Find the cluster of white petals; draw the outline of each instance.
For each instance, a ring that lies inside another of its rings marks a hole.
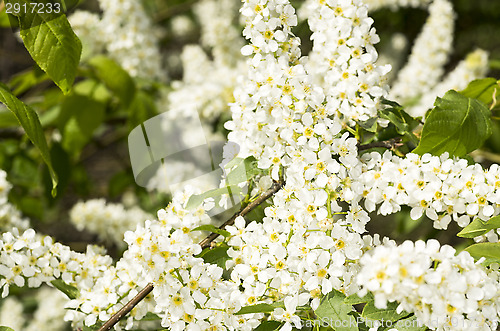
[[[499,271],[487,270],[478,263],[466,252],[457,253],[453,247],[446,245],[442,246],[435,240],[411,242],[407,241],[397,247],[392,243],[379,246],[370,251],[360,259],[361,268],[356,280],[362,289],[358,292],[361,297],[369,292],[374,295],[375,306],[379,308],[386,308],[388,302],[398,302],[397,313],[404,311],[414,313],[420,322],[434,330],[495,330],[500,319],[498,313],[500,301],[500,286],[498,282]]]
[[[126,231],[136,228],[138,224],[142,224],[145,220],[153,217],[138,207],[127,209],[122,204],[116,203],[108,203],[103,199],[94,199],[83,202],[79,202],[73,206],[70,212],[70,220],[80,231],[84,229],[90,232],[97,234],[100,240],[107,243],[112,243],[119,246],[124,246],[123,236]]]
[[[202,1],[197,7],[200,16],[221,11],[219,21],[204,23],[203,42],[213,51],[213,62],[201,47],[191,46],[185,49],[184,80],[175,84],[170,103],[175,105],[168,119],[206,105],[208,119],[220,114],[229,100],[232,119],[224,124],[230,131],[225,156],[254,157],[262,174],[249,196],[250,200],[276,182],[284,186],[266,202],[261,219],[237,217],[234,223],[225,229],[226,243],[213,242],[212,249],[203,252],[199,242],[208,234],[195,228],[201,225],[219,225],[208,215],[215,206],[213,198],[207,198],[197,208],[187,209],[189,198],[204,191],[198,187],[187,187],[174,193],[172,202],[158,213],[158,220],[139,221],[151,218],[141,211],[127,211],[121,206],[93,200],[78,204],[70,212],[73,222],[116,242],[127,228],[124,238],[129,247],[114,267],[109,257],[97,254],[90,248],[86,254],[76,253],[48,238],[38,239],[33,230],[5,232],[0,242],[0,286],[6,296],[10,285],[37,287],[58,278],[79,288],[80,296],[68,302],[66,318],[76,326],[92,326],[107,320],[148,283],[155,285],[152,292],[117,328],[140,328],[148,311],[168,330],[254,330],[264,318],[283,322],[282,331],[303,327],[299,309],[306,305],[316,310],[322,297],[335,289],[347,295],[373,293],[377,308],[385,308],[388,302],[399,302],[398,310],[413,313],[432,330],[456,330],[448,324],[454,317],[459,322],[481,321],[481,330],[490,330],[498,320],[500,286],[497,273],[478,265],[467,252],[455,255],[455,250],[436,241],[396,244],[391,241],[362,235],[370,218],[368,212],[378,210],[382,215],[398,212],[402,205],[410,206],[412,219],[425,214],[434,221],[434,227],[445,229],[453,218],[462,228],[475,216],[485,219],[500,213],[500,168],[497,164],[484,171],[480,165],[469,166],[465,160],[410,154],[403,158],[387,153],[358,153],[358,140],[350,136],[350,123],[376,117],[380,99],[389,93],[384,79],[390,67],[377,65],[378,54],[374,47],[378,40],[366,7],[360,0],[331,0],[309,1],[305,4],[314,47],[308,56],[301,56],[300,41],[291,31],[298,24],[295,10],[288,0],[244,0],[241,13],[245,21],[244,36],[251,42],[240,50],[249,59],[240,67],[248,73],[238,81],[229,74],[240,61],[220,55],[239,42],[233,30],[226,41],[218,34],[231,19],[231,11],[213,1]],[[427,92],[437,84],[451,44],[453,13],[448,0],[435,0],[430,6],[430,18],[417,42],[426,51],[414,51],[391,93],[401,99],[409,99]],[[195,173],[195,168],[164,168],[151,182],[151,186],[165,185],[166,176],[174,174],[178,183],[186,171]],[[244,306],[283,303],[268,313],[235,314]],[[104,21],[108,12],[129,19],[116,6],[103,0]],[[192,103],[176,101],[186,97],[197,86],[204,90]],[[193,132],[188,127],[183,134],[193,141],[205,135],[197,126]],[[219,104],[207,99],[212,95],[219,99],[234,88],[234,96]],[[205,76],[225,74],[227,68],[227,84]],[[415,1],[406,1],[399,5],[418,5]]]
[[[407,108],[414,116],[424,116],[426,111],[432,108],[436,97],[441,97],[448,91],[452,89],[459,91],[465,89],[468,83],[476,79],[485,77],[489,67],[488,60],[488,54],[485,50],[478,49],[468,54],[466,58],[458,63],[456,67],[444,77],[442,81],[435,86],[428,92],[422,95],[418,103]]]
[[[462,227],[466,227],[475,216],[485,220],[500,213],[500,167],[495,163],[487,170],[483,170],[480,164],[468,165],[466,159],[450,159],[446,153],[439,157],[426,154],[421,157],[411,153],[402,158],[393,155],[389,152],[382,154],[375,152],[361,156],[365,163],[363,173],[359,179],[366,209],[372,212],[378,205],[378,211],[382,216],[400,211],[403,204],[412,207],[411,218],[417,219],[424,214],[434,221],[434,227],[438,229],[446,229],[452,219]]]
[[[0,240],[0,276],[0,287],[2,291],[2,297],[7,297],[11,284],[21,287],[26,284],[31,288],[38,288],[44,283],[50,285],[52,280],[61,279],[68,284],[84,288],[91,288],[95,280],[110,266],[112,261],[110,257],[98,254],[92,246],[88,246],[86,254],[74,252],[70,248],[59,243],[54,243],[52,238],[47,236],[43,238],[37,235],[33,229],[29,229],[20,234],[16,228],[8,232],[4,232]]]
[[[86,51],[88,56],[95,54],[104,50],[130,74],[135,77],[164,80],[167,78],[164,70],[158,44],[158,32],[154,29],[151,19],[146,12],[141,2],[128,0],[113,1],[107,0],[99,0],[99,6],[103,13],[101,17],[95,14],[79,11],[70,16],[69,20],[75,32],[83,41],[83,45],[89,47]]]
[[[444,72],[444,66],[447,62],[452,48],[454,21],[455,16],[451,3],[447,0],[434,0],[429,6],[429,15],[422,31],[415,41],[412,48],[412,52],[406,64],[398,73],[397,79],[392,86],[390,92],[390,98],[402,102],[407,102],[426,94],[437,84]]]

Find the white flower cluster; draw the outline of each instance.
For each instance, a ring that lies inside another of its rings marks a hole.
[[[165,80],[167,75],[162,68],[162,60],[159,50],[157,33],[153,27],[151,20],[146,13],[140,1],[120,0],[100,0],[99,4],[103,13],[102,17],[92,14],[79,11],[68,17],[76,34],[83,40],[83,44],[89,47],[88,51],[89,55],[94,54],[104,48],[108,54],[124,68],[131,76],[143,78]]]
[[[403,311],[414,313],[418,320],[432,329],[439,330],[496,330],[496,325],[500,319],[498,313],[500,306],[500,286],[498,282],[498,271],[487,270],[479,264],[466,252],[462,252],[456,255],[453,247],[446,245],[442,246],[435,240],[430,240],[426,242],[420,241],[413,242],[407,241],[400,245],[388,244],[376,247],[363,256],[360,260],[361,268],[357,277],[357,281],[361,288],[358,294],[363,297],[368,291],[374,294],[376,308],[386,308],[388,302],[398,301],[397,313]]]
[[[147,219],[151,219],[152,215],[148,214],[138,207],[127,209],[121,204],[117,203],[108,203],[103,199],[94,199],[83,202],[79,202],[73,206],[70,212],[70,220],[80,231],[84,229],[98,235],[99,239],[107,243],[112,243],[119,246],[124,246],[123,236],[126,231],[136,228],[139,223],[143,223]]]
[[[327,2],[326,6],[317,1],[311,1],[307,3],[310,14],[308,22],[312,32],[313,47],[306,65],[307,74],[312,78],[315,85],[321,87],[326,98],[325,108],[330,115],[334,110],[340,112],[339,117],[347,119],[366,120],[376,115],[377,99],[387,94],[383,87],[384,77],[390,70],[390,66],[375,66],[378,55],[373,45],[379,42],[379,38],[372,26],[373,20],[367,16],[367,8],[357,1],[337,1]]]
[[[2,300],[0,308],[0,324],[3,326],[9,327],[15,330],[22,330],[24,321],[23,314],[23,309],[24,309],[23,305],[20,301],[13,297],[9,297]]]
[[[37,291],[36,299],[38,302],[38,307],[28,325],[26,328],[22,328],[22,330],[30,331],[46,330],[61,331],[66,330],[69,324],[63,320],[66,313],[64,306],[68,300],[62,292],[52,288],[44,287]],[[20,328],[13,330],[21,330]]]
[[[238,3],[231,0],[203,0],[195,4],[194,11],[201,26],[201,44],[206,47],[211,49],[213,57],[215,63],[227,66],[234,66],[236,62],[242,60],[240,50],[243,45],[243,40],[239,31],[234,23],[238,13]]]
[[[447,0],[434,0],[429,7],[429,15],[422,31],[414,43],[411,54],[406,65],[400,70],[396,81],[392,86],[390,92],[390,98],[402,102],[407,102],[426,94],[437,84],[443,74],[445,65],[452,47],[454,23],[454,13],[451,3]]]
[[[237,82],[237,77],[246,71],[246,67],[239,50],[243,44],[243,40],[240,35],[241,33],[233,22],[237,15],[236,1],[228,0],[219,1],[211,0],[204,0],[197,3],[194,7],[194,11],[201,26],[201,45],[207,48],[207,52],[199,45],[189,45],[184,47],[181,57],[183,72],[183,81],[175,81],[172,85],[174,90],[168,93],[168,100],[162,104],[163,108],[166,104],[170,112],[185,114],[198,112],[201,118],[206,121],[212,121],[216,119],[222,114],[229,112],[228,104],[234,101],[232,92]]]
[[[128,253],[126,252],[123,258],[118,261],[115,266],[105,265],[101,263],[95,264],[95,268],[102,268],[98,278],[94,278],[85,287],[78,283],[79,294],[78,298],[68,301],[65,306],[68,310],[65,316],[65,320],[70,321],[74,327],[90,326],[95,325],[97,321],[105,322],[122,307],[120,306],[129,301],[138,293],[138,289],[142,288],[148,283],[142,277],[136,265],[132,263]],[[126,320],[122,321],[117,327],[129,329],[133,327],[141,328],[141,321],[148,312],[152,312],[155,306],[153,301],[148,297],[128,315]]]
[[[411,214],[412,219],[418,219],[423,213],[434,221],[434,227],[438,229],[446,229],[452,219],[457,222],[459,226],[464,227],[470,223],[471,217],[478,217],[485,220],[500,213],[500,167],[495,163],[487,170],[483,170],[479,164],[469,165],[465,159],[449,159],[447,152],[440,157],[425,154],[421,157],[415,154],[407,154],[404,159],[393,155],[388,151],[382,155],[375,152],[361,156],[365,163],[363,174],[359,177],[359,183],[363,185],[358,187],[363,193],[365,207],[369,211],[375,210],[377,204],[382,204],[377,208],[380,214],[385,215],[398,212],[403,204],[412,207]]]
[[[435,100],[436,96],[442,96],[449,90],[453,89],[458,91],[466,88],[468,83],[473,80],[485,77],[488,69],[488,54],[485,50],[478,49],[467,55],[466,59],[463,60],[434,87],[428,92],[423,95],[416,105],[407,108],[407,110],[415,116],[424,116],[426,111],[432,108]]]
[[[87,59],[96,54],[99,54],[103,52],[105,48],[105,41],[101,36],[102,32],[100,19],[98,15],[87,11],[77,10],[67,18],[68,19],[74,31],[82,42],[82,53],[81,57],[83,60]]]
[[[13,284],[21,287],[26,284],[33,289],[39,287],[44,283],[48,284],[52,281],[59,278],[69,284],[76,284],[80,287],[87,288],[91,287],[96,278],[99,278],[102,271],[108,268],[112,258],[96,254],[91,246],[88,246],[86,255],[69,250],[70,248],[59,243],[54,243],[51,237],[39,238],[33,229],[28,229],[21,235],[15,228],[9,232],[3,233],[0,242],[0,276],[0,288],[2,288],[2,297],[6,297],[9,292],[9,287]]]

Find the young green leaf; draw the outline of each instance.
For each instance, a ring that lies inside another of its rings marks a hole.
[[[15,3],[30,9],[25,11],[21,11],[16,15],[19,22],[20,29],[20,34],[26,48],[35,62],[56,84],[65,94],[69,92],[76,76],[76,70],[79,63],[82,49],[81,42],[73,31],[65,15],[61,13],[60,14],[44,12],[42,13],[38,10],[31,10],[33,2],[29,0],[6,0],[6,4],[9,3],[13,5]]]
[[[48,146],[40,121],[36,112],[30,107],[18,99],[13,95],[5,84],[0,83],[0,100],[15,116],[29,138],[38,149],[49,170],[52,180],[52,195],[55,197],[58,180],[57,175],[53,168]]]
[[[366,303],[373,300],[373,294],[369,293],[364,296],[365,297],[359,297],[356,293],[349,296],[344,299],[344,303],[349,305],[353,305],[362,303]]]
[[[335,325],[335,331],[354,331],[358,330],[358,325],[355,317],[350,314],[353,310],[352,305],[344,303],[346,296],[342,293],[333,289],[332,291],[322,298],[320,305],[315,311],[315,315],[320,319],[326,320],[330,322],[330,325]]]
[[[239,162],[237,166],[229,172],[226,178],[226,183],[229,185],[236,185],[247,181],[257,174],[262,171],[257,167],[257,161],[252,155],[241,162]]]
[[[284,323],[283,322],[273,321],[263,321],[258,327],[253,330],[256,331],[272,331],[279,330]]]
[[[361,316],[373,320],[379,320],[392,321],[396,321],[409,315],[410,313],[403,311],[398,314],[396,310],[399,304],[396,302],[389,302],[386,309],[380,309],[375,307],[374,301],[369,301],[364,307]]]
[[[13,331],[15,330],[11,328],[6,326],[0,326],[0,331]]]
[[[231,234],[227,231],[219,228],[215,226],[210,224],[205,224],[207,225],[202,225],[195,228],[190,231],[207,231],[211,232],[216,233],[225,237],[231,236],[229,235]]]
[[[199,257],[203,258],[204,262],[218,265],[221,269],[226,269],[225,265],[226,261],[232,259],[227,255],[228,246],[217,246],[219,247],[211,248],[213,249],[208,248],[203,251],[199,256]]]
[[[91,138],[93,133],[102,123],[105,117],[105,104],[95,100],[88,96],[72,93],[65,98],[61,106],[60,118],[69,120],[64,124],[63,133],[64,131],[62,145],[67,151],[77,155],[83,147]]]
[[[58,279],[51,281],[52,286],[53,285],[59,290],[65,294],[70,299],[74,299],[78,298],[80,294],[78,289],[75,287],[65,283],[62,279]]]
[[[413,153],[420,154],[430,153],[438,156],[447,151],[450,155],[461,157],[482,146],[483,142],[492,134],[490,112],[482,102],[464,96],[455,91],[451,90],[445,94],[443,98],[437,98],[434,109],[432,110],[427,118],[423,128],[421,141]]]
[[[414,316],[410,316],[410,317],[398,320],[396,323],[394,323],[392,327],[399,331],[422,331],[427,330],[427,327]]]
[[[488,78],[480,79],[470,82],[466,89],[460,92],[463,96],[476,99],[482,102],[487,105],[491,104],[493,102],[493,98],[495,94],[495,89],[497,96],[500,89],[500,82],[495,79],[496,78]]]
[[[456,236],[467,238],[474,238],[495,229],[500,228],[500,216],[496,216],[485,222],[478,218],[477,218],[456,235]]]
[[[95,71],[96,76],[117,96],[124,105],[129,106],[134,98],[136,90],[134,82],[130,76],[118,63],[107,57],[99,54],[88,61]]]
[[[238,312],[234,313],[236,315],[240,315],[252,313],[268,313],[272,312],[277,308],[283,308],[284,306],[283,302],[279,302],[277,303],[270,304],[262,303],[258,304],[249,306],[242,307]]]
[[[500,243],[491,243],[480,243],[474,244],[470,246],[465,249],[475,260],[479,260],[482,257],[486,258],[483,264],[488,265],[492,263],[500,263]]]

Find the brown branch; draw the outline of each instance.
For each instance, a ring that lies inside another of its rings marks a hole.
[[[152,283],[150,283],[116,313],[102,326],[97,331],[109,331],[119,320],[125,316],[141,301],[152,291],[154,287]],[[228,226],[234,224],[237,217],[244,216],[277,192],[284,186],[284,180],[280,179],[279,181],[274,181],[271,187],[256,199],[235,214],[228,220],[219,227],[219,229],[223,229]],[[210,247],[212,242],[219,236],[219,234],[213,233],[199,243],[202,249]]]
[[[232,217],[220,226],[219,229],[223,229],[228,226],[234,224],[236,218],[240,216],[244,216],[256,207],[273,195],[283,187],[285,181],[281,180],[279,181],[274,181],[271,187],[265,192],[252,202],[232,216]],[[199,243],[202,249],[209,247],[213,241],[220,235],[216,233],[212,233]]]
[[[358,144],[357,146],[359,151],[365,150],[373,148],[380,147],[391,149],[402,146],[403,145],[401,142],[401,138],[395,138],[385,141],[375,142],[363,145]]]

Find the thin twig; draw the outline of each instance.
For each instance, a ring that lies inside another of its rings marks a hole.
[[[401,142],[401,138],[397,137],[399,138],[395,138],[385,141],[375,142],[363,145],[358,144],[357,147],[358,147],[358,151],[365,150],[378,147],[381,147],[390,149],[404,145]]]
[[[125,316],[141,301],[152,291],[154,287],[152,283],[150,283],[116,313],[102,326],[97,331],[109,331],[119,320]],[[234,224],[237,217],[244,216],[277,192],[284,186],[284,180],[280,179],[279,181],[274,181],[271,187],[256,199],[232,216],[232,217],[219,227],[219,229],[223,229],[228,226]],[[211,246],[211,244],[220,234],[212,233],[198,244],[204,249]]]
[[[140,292],[125,305],[106,322],[98,331],[105,331],[109,330],[122,318],[126,315],[141,301],[153,290],[153,283],[148,283]]]
[[[279,181],[274,181],[271,187],[265,192],[256,199],[241,210],[235,214],[228,220],[219,227],[219,229],[223,229],[229,225],[233,225],[237,217],[241,216],[245,216],[247,214],[256,207],[273,195],[283,187],[285,181],[281,180]],[[199,243],[202,249],[209,247],[214,240],[220,235],[216,233],[212,233]]]

